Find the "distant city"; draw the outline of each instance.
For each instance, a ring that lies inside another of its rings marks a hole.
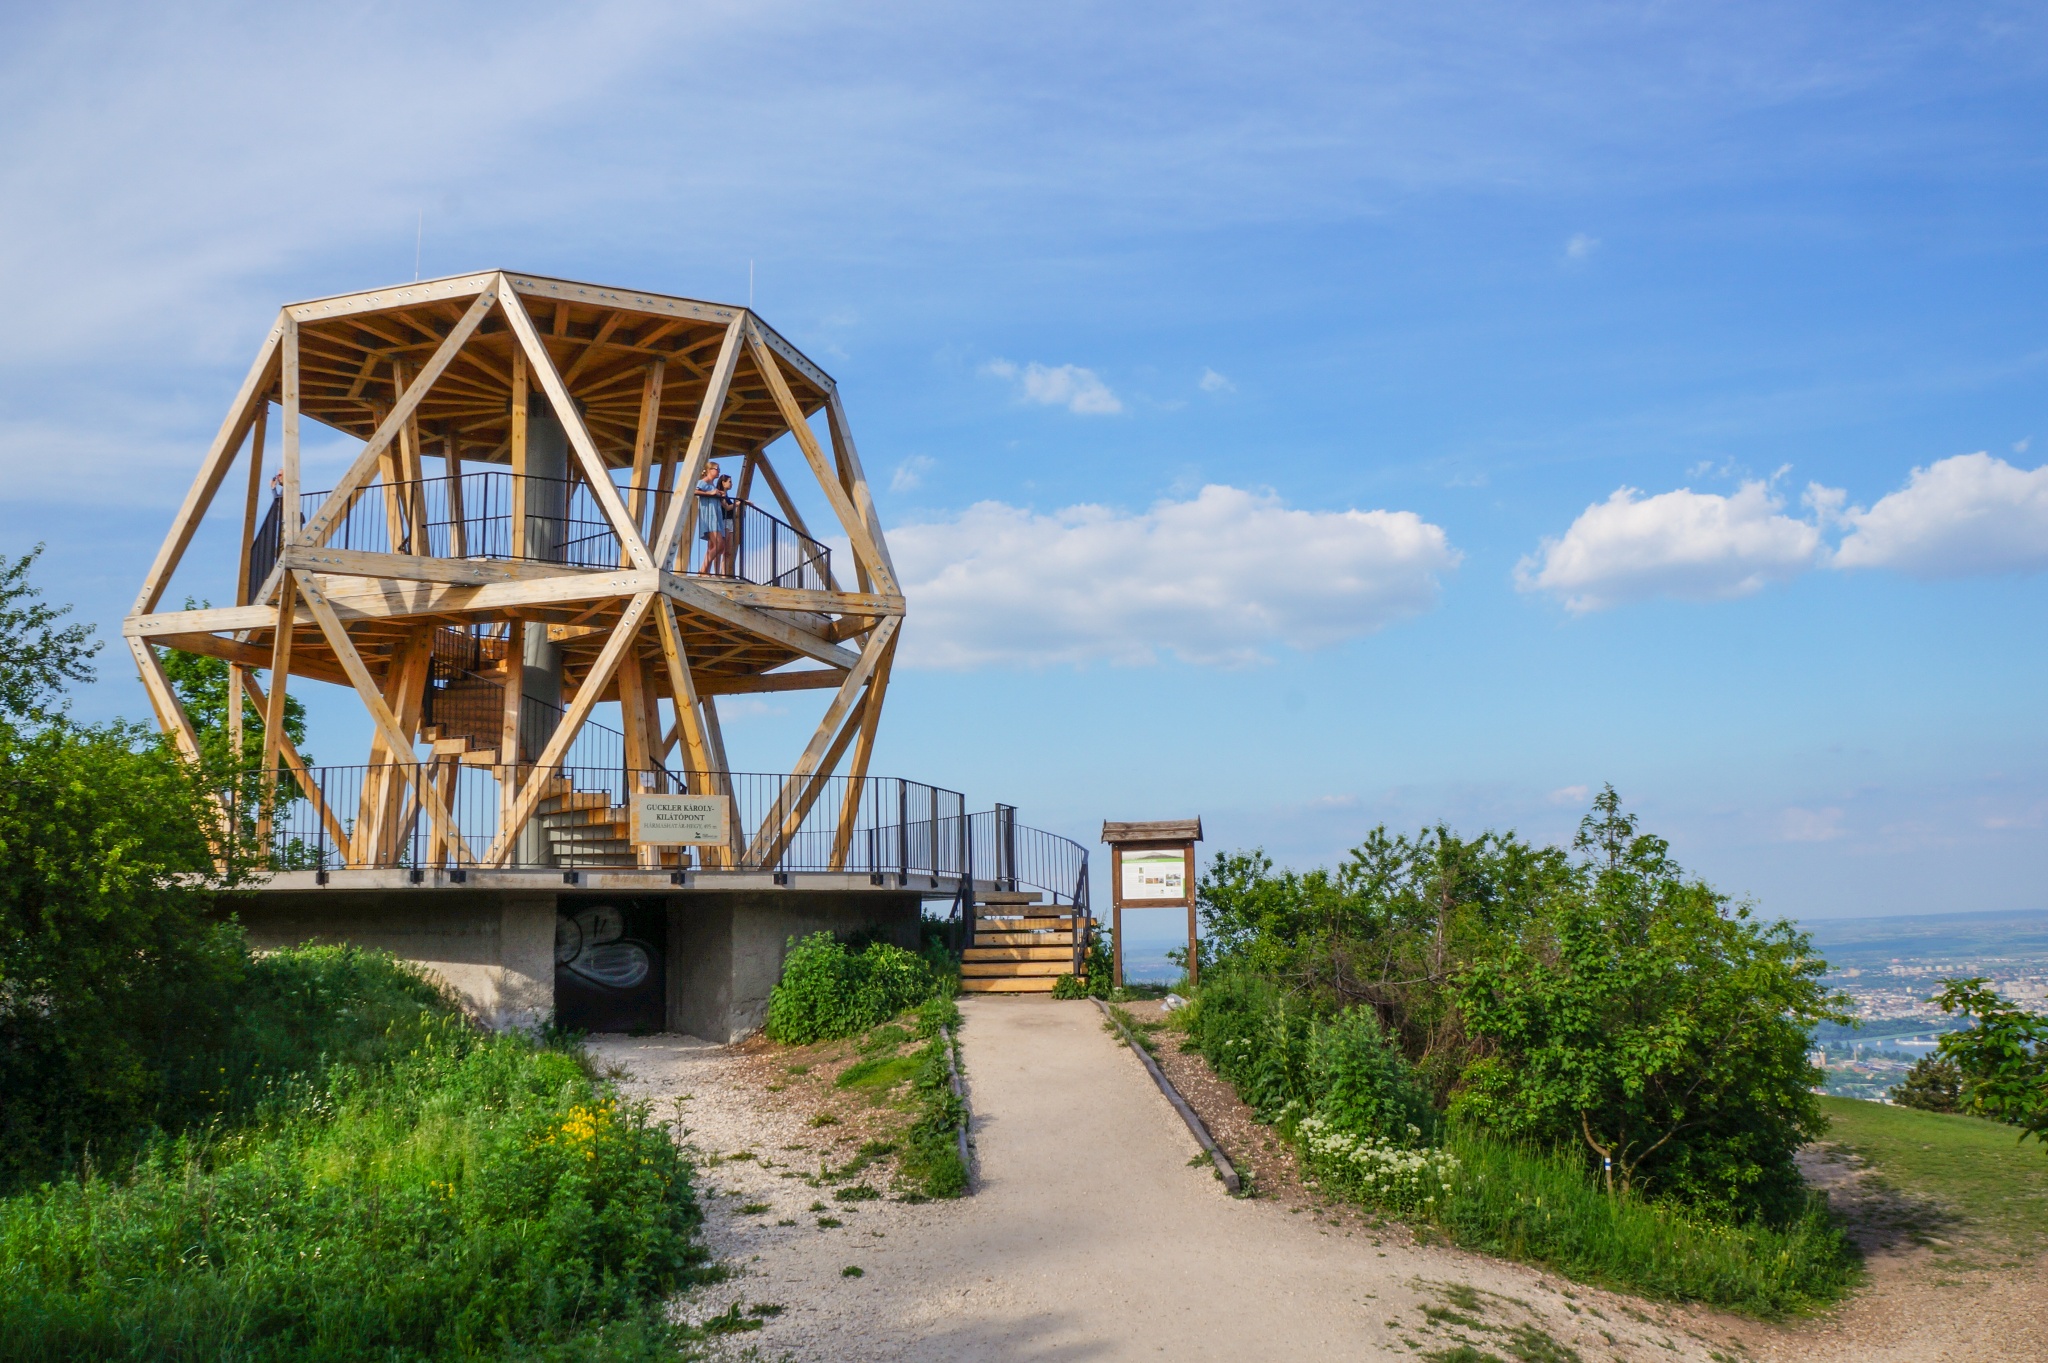
[[[1860,1027],[1824,1025],[1816,1035],[1816,1049],[1827,1074],[1825,1093],[1849,1097],[1882,1100],[1916,1060],[1934,1049],[1940,1033],[1961,1025],[1930,1003],[1947,977],[1986,976],[2003,996],[2039,1011],[2048,1001],[2048,911],[1962,913],[1845,920],[1818,920],[1806,924],[1831,968],[1825,982],[1852,998]]]

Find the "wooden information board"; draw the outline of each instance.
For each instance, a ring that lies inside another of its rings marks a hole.
[[[1120,988],[1123,983],[1123,956],[1122,909],[1186,906],[1188,933],[1187,971],[1191,986],[1198,978],[1195,844],[1203,838],[1200,818],[1188,820],[1141,822],[1104,822],[1101,839],[1112,848],[1113,983]]]

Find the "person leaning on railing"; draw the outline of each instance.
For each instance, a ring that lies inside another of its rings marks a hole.
[[[696,485],[698,536],[706,544],[700,572],[710,574],[722,571],[730,537],[731,510],[726,491],[731,479],[721,477],[719,466],[715,461],[707,464],[704,478]]]

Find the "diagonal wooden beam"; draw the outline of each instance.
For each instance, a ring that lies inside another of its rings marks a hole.
[[[421,778],[419,762],[405,760],[412,755],[412,742],[403,732],[363,660],[317,584],[295,571],[291,576],[328,643],[372,717],[383,740],[430,815],[463,861],[473,860],[467,846],[433,783]]]
[[[671,604],[665,596],[657,600],[656,616],[664,660],[668,673],[679,735],[683,744],[686,770],[702,779],[711,769],[711,760],[698,710],[698,699],[682,637]]]
[[[132,638],[128,642],[142,681],[163,732],[173,739],[180,753],[187,761],[197,764],[201,759],[197,733],[152,647],[144,640]]]
[[[794,801],[790,802],[773,837],[759,849],[759,869],[777,869],[783,855],[829,781],[840,759],[861,725],[861,713],[856,711],[848,714],[814,771],[804,783]],[[768,819],[775,818],[772,810]]]
[[[819,763],[831,747],[862,689],[866,685],[895,636],[900,623],[900,617],[888,617],[872,634],[858,661],[850,670],[828,707],[804,753],[785,782],[775,808],[766,815],[748,851],[750,863],[768,848],[778,810],[793,807],[812,774],[820,769]]]
[[[155,608],[226,474],[259,407],[265,403],[282,336],[290,319],[282,311],[265,339],[184,500],[144,580],[131,613],[147,613]]]
[[[704,394],[675,487],[675,494],[666,512],[654,548],[654,562],[666,566],[675,558],[678,541],[687,519],[685,512],[694,510],[694,486],[701,479],[725,405],[730,383],[742,348],[745,314],[739,315],[728,326]]]
[[[278,751],[295,777],[340,850],[346,855],[349,840],[347,829],[326,803],[315,781],[294,744],[280,726]],[[266,694],[252,676],[247,676],[244,683],[255,706],[267,712]]]
[[[881,528],[880,519],[837,388],[828,389],[828,430],[838,461],[847,480],[848,492],[869,526],[875,547],[891,577],[895,577],[893,560]]]
[[[767,381],[774,399],[850,541],[855,554],[863,561],[883,592],[898,595],[899,589],[887,558],[876,548],[869,526],[840,483],[782,373],[778,361],[761,336],[759,328],[749,324],[749,341],[757,366]]]
[[[296,542],[310,547],[320,545],[349,505],[357,489],[363,485],[434,384],[500,297],[494,288],[487,288],[477,298],[380,422],[366,446],[309,521]],[[295,451],[296,424],[295,409],[287,409],[287,447]],[[296,495],[287,472],[287,496]],[[288,505],[287,518],[295,514],[295,509]]]
[[[851,845],[886,692],[892,671],[896,640],[892,639],[869,686],[860,714],[860,727],[848,773],[848,790],[841,807],[839,825],[828,866],[831,870],[843,870]]]
[[[643,591],[634,596],[544,748],[505,817],[496,839],[485,853],[481,865],[494,867],[504,865],[517,837],[545,792],[553,771],[607,687],[628,650],[632,647],[657,594]]]
[[[631,520],[584,420],[525,308],[507,279],[500,275],[504,312],[537,380],[563,426],[595,500],[618,536],[633,567],[650,568],[654,561],[637,525]]]

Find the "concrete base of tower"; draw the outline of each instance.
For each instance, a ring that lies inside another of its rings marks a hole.
[[[643,882],[618,888],[317,887],[308,883],[255,891],[238,906],[238,916],[259,951],[312,942],[355,945],[388,951],[440,981],[480,1023],[499,1029],[558,1025],[588,1031],[682,1032],[720,1042],[737,1042],[761,1028],[791,939],[819,930],[917,948],[924,893],[899,887],[721,888],[654,890]]]

